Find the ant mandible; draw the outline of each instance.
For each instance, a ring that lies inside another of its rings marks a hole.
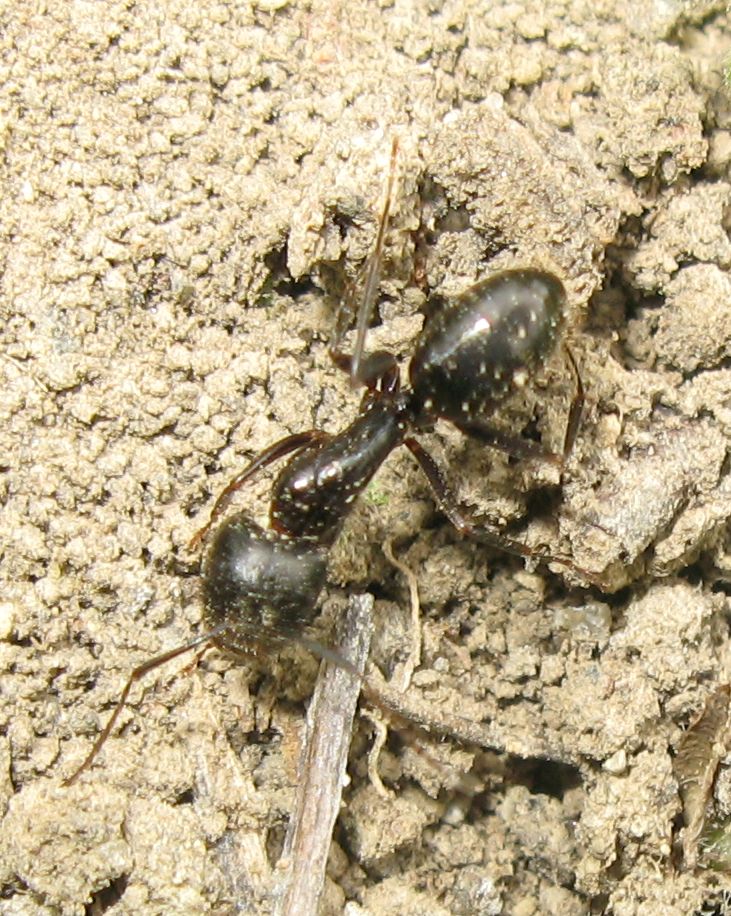
[[[484,419],[550,355],[559,339],[566,303],[564,286],[556,276],[540,269],[518,269],[499,272],[466,290],[454,303],[429,319],[418,339],[409,368],[409,388],[401,387],[400,370],[393,354],[383,351],[365,353],[366,331],[375,298],[395,172],[397,145],[394,141],[387,187],[375,247],[370,259],[357,320],[356,342],[352,356],[341,351],[342,332],[336,333],[329,351],[337,367],[350,373],[352,384],[366,388],[356,420],[334,436],[316,428],[285,437],[262,451],[219,495],[207,524],[192,538],[191,547],[203,542],[226,508],[233,494],[262,469],[285,456],[291,456],[272,485],[269,528],[265,531],[240,511],[223,520],[214,531],[202,568],[204,619],[210,629],[198,638],[150,659],[134,669],[109,720],[84,761],[64,783],[70,786],[92,763],[114,727],[134,683],[151,670],[197,646],[212,643],[233,654],[250,653],[256,646],[295,641],[320,657],[350,667],[337,653],[306,636],[316,614],[318,598],[326,580],[328,554],[353,506],[389,453],[405,444],[422,470],[439,508],[459,532],[516,555],[556,561],[577,571],[569,559],[541,554],[470,517],[452,498],[436,462],[412,434],[430,429],[438,419],[450,421],[463,432],[520,457],[539,457],[561,463],[570,451],[578,428],[583,401],[582,383],[570,352],[566,349],[576,380],[576,393],[569,413],[563,455],[546,454],[538,445],[494,430]]]

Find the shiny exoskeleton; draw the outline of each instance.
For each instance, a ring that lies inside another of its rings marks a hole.
[[[440,509],[460,532],[521,556],[534,557],[535,552],[482,522],[478,523],[452,499],[436,463],[414,436],[442,418],[468,434],[517,455],[561,460],[561,456],[547,455],[540,447],[492,428],[488,420],[500,402],[522,385],[554,350],[564,317],[566,297],[561,280],[548,272],[532,269],[503,271],[473,286],[430,319],[420,335],[409,368],[409,388],[402,388],[399,367],[392,353],[364,353],[365,332],[375,293],[393,177],[394,144],[391,175],[360,311],[354,356],[343,354],[335,343],[331,348],[332,358],[365,391],[356,420],[335,436],[316,429],[291,435],[266,448],[225,488],[215,504],[208,524],[195,535],[192,544],[203,541],[222,515],[233,494],[265,466],[290,455],[272,487],[269,528],[264,530],[241,512],[231,515],[216,526],[203,564],[202,583],[206,631],[195,640],[150,659],[134,669],[109,720],[82,764],[65,782],[70,785],[90,766],[115,725],[134,683],[151,670],[199,645],[214,643],[236,654],[281,641],[295,641],[323,657],[347,667],[347,663],[335,652],[310,639],[307,633],[316,615],[318,599],[326,579],[328,555],[353,505],[390,452],[405,444],[421,467]],[[582,398],[581,381],[576,372],[577,393],[569,418],[563,458],[578,427]],[[569,560],[541,555],[543,559],[554,559],[576,570]]]
[[[285,438],[262,453],[223,493],[201,538],[222,512],[229,498],[255,471],[286,454],[295,451],[273,484],[270,511],[270,530],[264,531],[239,512],[225,520],[214,534],[202,571],[206,624],[224,631],[215,641],[226,648],[244,652],[264,641],[299,638],[315,618],[318,598],[325,580],[328,553],[353,505],[387,456],[401,444],[408,447],[422,468],[440,507],[458,529],[509,550],[530,556],[529,550],[492,530],[477,526],[450,498],[437,466],[411,434],[432,426],[437,419],[451,421],[461,429],[496,443],[499,438],[484,421],[501,401],[523,383],[554,348],[562,325],[566,297],[562,283],[554,275],[534,269],[501,272],[473,286],[428,322],[418,340],[409,371],[410,389],[401,389],[399,369],[392,355],[381,352],[363,356],[359,379],[367,387],[358,416],[345,430],[333,436],[315,430]],[[349,370],[351,359],[335,352],[336,363]]]

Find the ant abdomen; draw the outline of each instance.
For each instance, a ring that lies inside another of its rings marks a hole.
[[[429,320],[418,340],[409,371],[415,415],[445,419],[460,425],[489,414],[493,407],[529,378],[537,365],[551,353],[558,338],[565,310],[566,296],[562,282],[551,273],[530,269],[504,271],[474,285]]]
[[[317,600],[325,582],[327,565],[327,550],[316,543],[283,537],[272,531],[266,531],[239,512],[228,518],[218,527],[210,545],[203,568],[202,579],[204,613],[208,627],[212,630],[226,624],[225,635],[216,641],[225,648],[239,652],[250,652],[254,644],[290,639],[311,625],[316,615]]]

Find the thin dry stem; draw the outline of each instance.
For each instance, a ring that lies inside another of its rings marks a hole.
[[[282,916],[312,916],[318,912],[318,904],[322,893],[333,828],[339,812],[355,711],[362,684],[361,678],[368,655],[373,627],[372,614],[374,601],[370,594],[351,598],[343,623],[338,651],[356,671],[328,662],[323,662],[316,687],[308,710],[307,733],[300,764],[300,778],[294,810],[279,867],[284,870],[276,912]]]

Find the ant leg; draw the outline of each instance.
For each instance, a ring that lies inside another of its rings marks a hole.
[[[145,674],[203,643],[208,643],[226,628],[218,627],[185,644],[151,658],[134,669],[128,679],[111,716],[108,722],[95,741],[89,753],[82,763],[62,784],[66,787],[73,785],[81,774],[91,766],[113,729],[125,705],[131,689],[135,682],[141,679]]]
[[[489,446],[520,460],[537,460],[561,466],[564,460],[562,455],[547,451],[538,443],[500,430],[478,421],[458,422],[454,424],[466,435],[479,440]]]
[[[328,434],[316,429],[288,436],[264,449],[245,469],[232,479],[219,495],[212,509],[208,523],[195,533],[189,543],[189,549],[194,549],[203,541],[211,528],[229,504],[232,497],[255,473],[277,460],[312,443],[326,438]]]
[[[536,554],[525,545],[505,536],[496,529],[487,527],[472,520],[457,503],[449,489],[435,461],[417,440],[409,437],[403,441],[417,461],[428,482],[438,507],[460,534],[486,541],[492,546],[525,557],[532,557]]]
[[[438,507],[460,534],[503,551],[525,558],[559,563],[574,572],[590,579],[592,574],[575,564],[567,557],[555,556],[537,551],[520,542],[505,535],[498,529],[470,517],[466,510],[459,506],[449,489],[436,463],[429,453],[415,439],[408,437],[403,441],[417,461],[429,484]]]
[[[573,449],[578,432],[582,421],[585,402],[585,392],[580,372],[575,358],[568,345],[564,343],[564,350],[573,373],[575,381],[575,393],[570,406],[564,440],[563,453],[563,463],[567,461]]]
[[[538,460],[563,467],[571,454],[581,423],[585,399],[584,387],[576,361],[568,346],[563,346],[575,380],[575,393],[570,405],[562,450],[560,454],[547,451],[540,444],[500,430],[480,421],[455,422],[456,426],[465,434],[521,460]]]
[[[368,261],[363,294],[357,314],[355,346],[349,369],[352,387],[356,388],[363,384],[361,363],[364,357],[365,339],[377,292],[385,235],[387,230],[396,171],[396,162],[398,151],[398,138],[393,138],[389,170],[382,210],[374,249]],[[345,331],[345,322],[339,321],[330,349],[332,354],[341,354],[340,348]]]
[[[370,391],[380,390],[394,393],[398,391],[400,383],[400,373],[398,364],[395,356],[387,351],[378,350],[371,354],[362,355],[358,371],[358,383]],[[353,371],[354,357],[337,350],[330,349],[330,356],[337,367],[352,376]]]

